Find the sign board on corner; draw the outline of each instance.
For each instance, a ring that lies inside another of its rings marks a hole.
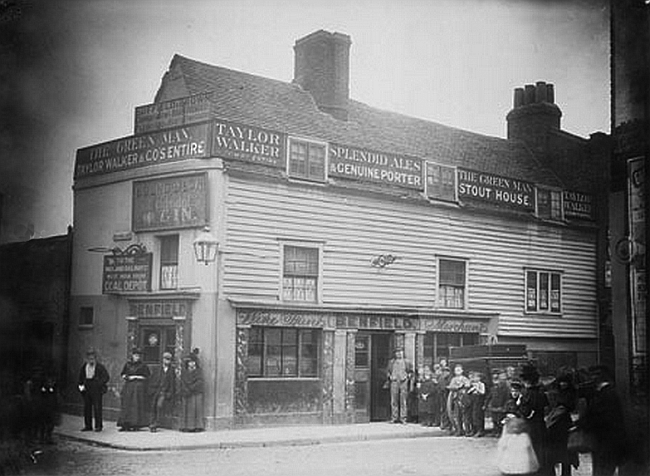
[[[103,269],[102,290],[103,294],[138,292],[146,292],[151,291],[152,261],[153,253],[140,253],[138,254],[110,255],[104,257]]]
[[[203,93],[168,101],[160,102],[136,107],[135,112],[135,119],[134,130],[135,134],[140,134],[152,131],[206,121],[210,120],[211,110],[211,99],[214,93],[209,91]]]

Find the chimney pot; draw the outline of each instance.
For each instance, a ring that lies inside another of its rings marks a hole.
[[[546,90],[547,102],[554,104],[555,103],[554,96],[554,85],[552,84],[546,84]]]
[[[514,93],[514,107],[516,108],[522,106],[524,103],[524,89],[522,88],[515,88]]]
[[[525,85],[524,94],[524,105],[534,104],[535,100],[535,91],[536,89],[534,85]]]
[[[547,92],[546,83],[542,81],[539,81],[536,83],[535,100],[536,103],[547,102]]]

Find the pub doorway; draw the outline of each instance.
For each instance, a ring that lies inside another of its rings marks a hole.
[[[387,369],[389,361],[392,355],[393,339],[394,334],[390,332],[358,332],[355,341],[355,422],[386,421],[390,419],[390,390],[384,386],[387,379]]]

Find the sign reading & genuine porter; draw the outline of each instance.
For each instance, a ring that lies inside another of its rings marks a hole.
[[[131,292],[142,292],[151,291],[152,253],[128,254],[104,256],[102,289],[104,294]]]
[[[329,143],[329,176],[364,181],[375,182],[423,191],[423,162],[421,158],[403,155],[380,152],[331,143]]]
[[[75,173],[75,179],[95,175],[99,175],[146,166],[194,158],[200,158],[207,157],[209,152],[208,136],[209,124],[199,124],[140,135],[132,136],[77,150]]]
[[[134,232],[175,228],[188,228],[204,226],[207,222],[207,178],[205,174],[197,174],[135,182],[133,184],[132,228]]]
[[[134,128],[135,134],[139,134],[156,130],[180,126],[192,123],[203,122],[210,119],[212,90],[195,95],[181,98],[169,101],[161,102],[136,107],[135,112],[135,124]]]
[[[219,120],[214,122],[213,129],[213,135],[212,154],[223,158],[237,160],[275,167],[284,167],[286,151],[286,134],[255,127],[238,124],[232,122]]]
[[[487,173],[458,168],[458,192],[459,198],[468,198],[525,210],[534,210],[535,205],[534,194],[535,189],[533,184],[528,182]]]

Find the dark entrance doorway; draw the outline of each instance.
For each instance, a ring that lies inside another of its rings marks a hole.
[[[390,416],[390,390],[383,387],[387,377],[386,371],[392,354],[393,340],[393,333],[382,333],[358,332],[355,341],[355,404],[356,410],[355,421],[359,422],[376,421],[387,421]]]

